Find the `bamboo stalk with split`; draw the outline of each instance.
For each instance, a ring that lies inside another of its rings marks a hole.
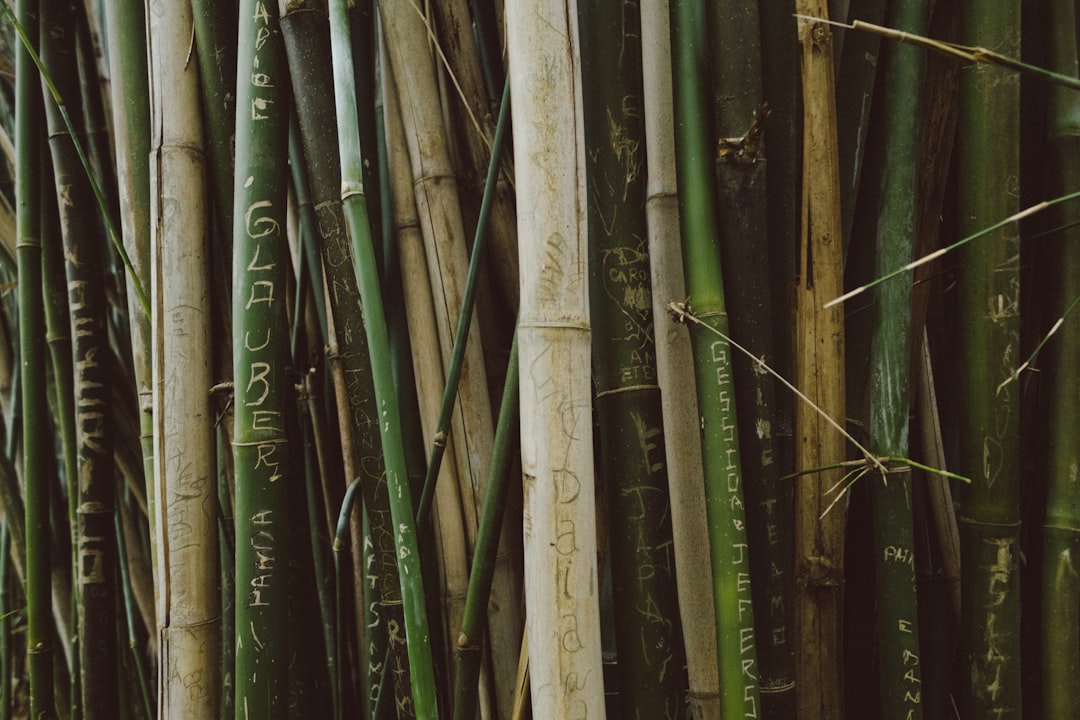
[[[211,373],[210,302],[205,171],[197,65],[187,62],[192,18],[189,2],[156,5],[148,15],[149,84],[151,101],[151,288],[153,353],[154,493],[157,500],[154,519],[157,578],[157,630],[160,646],[158,693],[158,714],[163,717],[212,717],[220,710],[220,595],[217,588],[218,532],[215,504],[213,414],[210,404]],[[190,678],[199,678],[200,692],[191,692]]]
[[[842,244],[832,36],[831,28],[822,23],[800,20],[798,30],[802,53],[803,115],[801,222],[795,308],[795,384],[831,418],[842,420],[846,415],[845,401],[843,312],[836,306],[825,310],[824,303],[842,294]],[[840,717],[843,695],[842,628],[844,516],[840,510],[826,513],[829,501],[825,491],[840,480],[840,471],[834,470],[798,477],[795,490],[795,624],[796,710],[800,716],[831,720]],[[806,403],[797,403],[795,413],[796,470],[810,470],[845,459],[845,439]],[[818,18],[829,17],[824,0],[796,0],[796,12]]]

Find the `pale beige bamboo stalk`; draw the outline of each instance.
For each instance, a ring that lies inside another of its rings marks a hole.
[[[667,0],[645,0],[641,6],[641,21],[648,176],[647,215],[654,315],[656,319],[658,384],[663,388],[662,401],[679,601],[689,680],[689,718],[720,720],[719,685],[711,565],[708,552],[708,537],[696,391],[689,334],[668,318],[668,303],[685,298],[676,180],[672,94],[669,4]]]
[[[601,719],[605,715],[600,644],[590,371],[591,349],[588,292],[584,141],[580,113],[580,76],[575,57],[577,11],[573,0],[511,0],[506,7],[518,206],[518,230],[521,277],[521,304],[518,334],[520,365],[521,445],[525,507],[524,524],[526,608],[533,717],[560,720],[585,717]]]
[[[432,4],[438,23],[441,53],[449,67],[451,96],[459,101],[450,105],[463,110],[455,119],[464,127],[463,173],[467,191],[473,194],[478,202],[484,187],[495,128],[472,26],[468,0],[446,0]],[[500,285],[513,310],[517,309],[519,300],[516,216],[513,207],[513,191],[504,175],[500,175],[492,207],[489,228],[490,238],[491,267],[496,273]],[[509,712],[508,706],[501,713]]]
[[[152,382],[156,501],[155,554],[158,574],[155,593],[160,650],[158,716],[174,718],[215,717],[220,709],[220,595],[217,588],[218,557],[213,422],[209,391],[212,384],[206,188],[197,64],[190,59],[191,9],[188,0],[155,4],[148,12],[148,46],[151,101],[151,332],[153,340]]]
[[[465,291],[468,263],[467,246],[458,197],[456,180],[451,167],[443,125],[433,59],[430,54],[426,26],[410,0],[386,0],[381,6],[386,51],[394,77],[411,166],[419,222],[424,241],[444,371],[448,366]],[[452,428],[469,552],[475,545],[479,509],[485,494],[494,433],[484,358],[477,322],[471,323],[455,408],[455,421]],[[507,551],[509,526],[504,523],[489,605],[488,632],[497,694],[513,683],[512,671],[520,649],[522,622],[520,609],[521,575]]]
[[[800,20],[798,33],[802,48],[804,131],[799,282],[796,288],[796,385],[831,418],[845,418],[843,314],[838,307],[824,309],[824,303],[842,293],[842,244],[832,34],[827,24]],[[844,573],[844,513],[826,511],[830,502],[825,490],[840,481],[840,470],[801,475],[796,481],[795,500],[796,551],[795,566],[796,702],[800,717],[828,720],[842,717],[843,693],[842,621]],[[845,460],[845,438],[807,403],[797,403],[795,416],[796,444],[796,470],[808,470]],[[827,19],[826,0],[797,0],[796,9],[800,14]]]
[[[401,271],[421,426],[425,447],[431,447],[434,440],[444,386],[443,367],[438,355],[430,351],[439,341],[422,237],[412,187],[412,176],[396,94],[389,91],[384,98],[384,112],[393,214],[393,224],[400,255]],[[457,466],[453,463],[443,463],[436,484],[432,518],[438,556],[440,589],[442,593],[446,652],[454,647],[462,624],[465,597],[468,587],[468,569],[465,531],[458,485]],[[386,62],[381,66],[384,89],[394,87],[393,71]],[[491,718],[486,693],[480,693],[482,718]],[[446,453],[454,457],[454,441],[452,435],[447,441]],[[443,659],[449,669],[455,667],[447,654]]]

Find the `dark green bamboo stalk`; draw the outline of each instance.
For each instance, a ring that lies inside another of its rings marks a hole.
[[[478,684],[483,646],[481,642],[485,617],[495,566],[495,558],[511,476],[511,465],[518,434],[519,396],[518,388],[519,374],[516,335],[511,349],[494,441],[489,473],[490,477],[479,525],[462,625],[455,650],[456,681],[453,714],[454,720],[471,720],[476,716],[478,700]],[[508,101],[504,97],[504,108]]]
[[[104,234],[97,220],[94,193],[58,104],[47,97],[46,108],[65,255],[73,354],[80,496],[78,510],[79,645],[83,715],[86,719],[115,718],[118,712],[115,594],[115,536],[112,528],[115,497],[111,440],[107,427],[110,389],[107,330],[103,284]],[[60,97],[69,104],[78,97],[73,53],[75,9],[70,0],[56,0],[42,4],[42,58],[52,77]],[[69,105],[68,114],[78,126],[79,107]]]
[[[437,694],[412,500],[409,486],[399,408],[394,383],[382,298],[364,192],[355,87],[350,77],[353,67],[346,2],[336,0],[330,3],[330,21],[334,74],[334,85],[341,177],[341,196],[356,255],[353,262],[364,309],[364,328],[371,355],[371,366],[386,473],[385,483],[395,532],[394,536],[400,585],[398,592],[402,603],[411,683],[411,699],[398,690],[399,716],[404,705],[408,715],[434,720],[438,718]],[[390,645],[396,642],[391,627]]]
[[[22,419],[26,562],[24,571],[27,602],[27,640],[30,683],[30,711],[32,717],[55,718],[52,665],[53,661],[51,609],[49,502],[50,480],[46,473],[45,455],[48,451],[45,366],[39,360],[44,354],[44,314],[42,292],[41,195],[41,94],[38,74],[25,49],[19,48],[16,55],[16,141],[19,154],[16,174],[18,287],[19,291],[19,343],[24,413]],[[18,2],[19,20],[30,35],[37,36],[38,7],[25,0]]]
[[[149,410],[152,371],[151,344],[151,319],[131,286],[134,277],[147,286],[150,274],[150,189],[149,170],[150,132],[144,3],[137,0],[118,0],[104,4],[109,45],[113,95],[112,99],[117,175],[120,192],[120,219],[124,244],[132,263],[132,275],[128,279],[128,313],[131,330],[132,357],[140,408],[140,423],[144,478],[153,478],[153,425]],[[152,508],[155,503],[154,483],[146,482],[148,502]],[[148,517],[155,517],[152,509]]]
[[[913,720],[922,717],[920,652],[915,577],[915,551],[910,470],[905,469],[889,476],[874,475],[872,485],[876,591],[876,631],[880,661],[881,715],[882,719]],[[911,262],[917,221],[919,131],[924,53],[920,49],[896,43],[884,49],[883,86],[878,100],[884,102],[885,148],[880,181],[880,202],[876,238],[875,271],[878,275]],[[873,451],[885,456],[908,456],[909,372],[912,339],[911,322],[911,283],[899,277],[877,289],[877,317],[871,333],[870,435]],[[924,0],[904,0],[892,3],[890,24],[913,33],[925,33],[929,10]]]
[[[770,120],[763,96],[758,2],[743,0],[712,2],[709,20],[715,51],[712,56],[715,129],[718,145],[716,160],[720,248],[724,272],[725,297],[732,336],[757,357],[775,358],[772,319],[772,265],[768,246],[767,165],[764,138]],[[734,391],[738,414],[740,452],[748,514],[748,536],[751,549],[750,568],[754,602],[762,718],[790,718],[794,712],[795,678],[791,623],[793,536],[783,530],[791,526],[790,494],[783,491],[774,435],[780,425],[776,402],[775,379],[740,352],[732,358]]]
[[[0,720],[11,720],[13,710],[12,695],[14,660],[12,650],[12,634],[11,629],[14,622],[9,610],[12,604],[11,589],[11,563],[9,559],[11,537],[6,518],[0,527]]]
[[[127,556],[124,547],[124,540],[120,515],[116,514],[114,518],[115,531],[118,550],[118,555],[123,559],[118,563],[123,595],[124,616],[126,621],[126,632],[130,653],[135,671],[135,677],[143,704],[143,709],[147,718],[154,718],[153,705],[149,694],[148,681],[142,657],[142,651],[137,645],[137,637],[134,619],[135,614],[133,593],[128,572]]]
[[[640,15],[634,3],[579,2],[578,7],[579,32],[592,40],[582,45],[583,106],[588,194],[590,289],[594,383],[607,498],[620,702],[626,715],[644,718],[682,717],[686,711],[683,696],[687,683],[676,592],[675,569],[669,550],[673,541],[660,393],[657,377],[645,211],[646,186],[640,28]]]
[[[734,395],[731,380],[731,351],[727,342],[695,323],[691,331],[702,434],[702,444],[711,557],[714,574],[718,654],[722,717],[757,715],[760,707],[747,543]],[[706,84],[708,69],[705,7],[701,0],[673,0],[671,7],[672,59],[678,186],[686,288],[696,315],[708,326],[727,335],[728,325],[718,248],[719,230],[715,206],[715,186]]]
[[[1080,703],[1075,702],[1075,692],[1080,680],[1080,579],[1073,556],[1080,553],[1080,495],[1074,481],[1074,470],[1080,463],[1080,448],[1074,434],[1080,423],[1080,378],[1075,371],[1075,358],[1080,356],[1080,319],[1071,314],[1057,333],[1050,355],[1047,489],[1046,514],[1043,530],[1042,605],[1042,716],[1066,720],[1080,719]],[[1069,89],[1054,87],[1048,91],[1048,192],[1055,197],[1080,189],[1080,95]],[[1073,2],[1048,2],[1043,5],[1050,69],[1074,77],[1078,76],[1078,59],[1075,6]],[[1054,308],[1063,309],[1080,296],[1080,230],[1072,226],[1053,239],[1053,259],[1056,271],[1050,295]],[[1071,218],[1063,212],[1055,214],[1062,225],[1068,223]]]
[[[230,267],[232,245],[224,239],[233,229],[233,177],[234,173],[233,160],[237,129],[235,125],[237,102],[237,16],[238,0],[192,0],[193,32],[200,74],[200,84],[207,153],[211,172],[211,195],[221,233],[213,233],[214,237],[221,237],[222,241],[212,243],[212,252],[217,264],[224,268]],[[230,279],[227,272],[222,274],[227,288]]]
[[[1019,362],[1019,226],[1013,221],[979,242],[966,244],[958,256],[958,356],[967,360],[959,373],[959,464],[955,470],[973,480],[961,493],[962,613],[961,626],[962,688],[959,707],[967,719],[1019,717],[1021,712],[1019,528],[1020,521],[1019,384],[1003,384]],[[1013,192],[1019,177],[1019,76],[997,67],[981,65],[968,69],[961,77],[960,126],[958,132],[959,235],[964,236],[1013,215],[1019,209],[1018,194]],[[1012,57],[1020,57],[1020,3],[1016,0],[962,2],[963,42],[987,46]]]
[[[325,69],[331,65],[328,14],[298,3],[281,18],[295,96],[301,136],[321,238],[323,264],[326,274],[345,394],[339,401],[347,414],[352,440],[348,460],[362,478],[365,507],[372,526],[380,600],[380,622],[395,630],[390,634],[395,695],[409,708],[410,683],[407,648],[400,630],[405,627],[395,545],[395,532],[378,431],[380,417],[373,384],[370,352],[364,328],[365,307],[360,294],[353,255],[342,209],[340,161],[336,144],[336,121],[330,101],[334,92]],[[355,585],[358,593],[366,583],[367,571],[362,565],[360,515],[355,514],[351,531]]]
[[[287,178],[286,154],[288,86],[277,6],[254,0],[241,2],[237,63],[236,162],[233,210],[234,361],[236,505],[236,718],[283,718],[287,716],[288,640],[287,554],[288,485],[292,482],[286,437],[288,338],[285,305],[285,289],[288,260],[285,235]]]

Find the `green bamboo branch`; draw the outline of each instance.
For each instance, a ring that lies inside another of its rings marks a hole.
[[[839,28],[859,30],[876,34],[886,38],[928,49],[968,62],[980,63],[1002,67],[1058,84],[1069,89],[1080,90],[1080,79],[1021,61],[1013,57],[999,53],[984,47],[929,38],[919,34],[854,19],[850,24],[807,15],[795,14],[797,19],[828,24]]]
[[[933,261],[954,250],[964,246],[977,239],[991,234],[1038,213],[1065,202],[1080,198],[1080,191],[1073,192],[1034,204],[976,232],[972,233],[949,245],[938,249],[893,271],[879,277],[873,281],[850,291],[826,303],[823,307],[828,308],[841,304],[886,281]]]

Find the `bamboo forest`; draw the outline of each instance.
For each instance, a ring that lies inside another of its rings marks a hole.
[[[0,18],[0,720],[600,720],[1080,720],[1080,462],[1080,12],[1075,0],[2,0]]]

